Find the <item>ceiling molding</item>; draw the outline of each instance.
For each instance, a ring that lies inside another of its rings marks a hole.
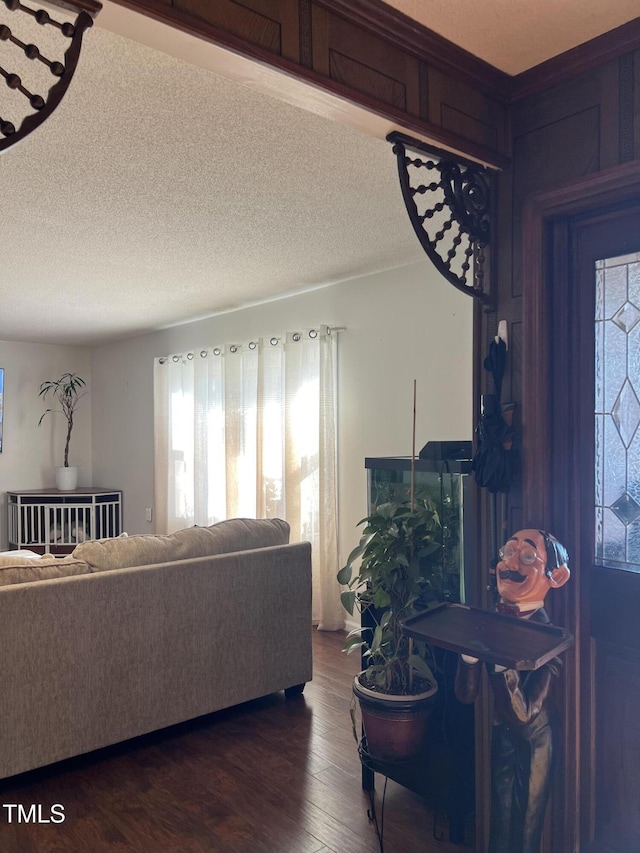
[[[381,0],[314,0],[315,4],[328,9],[355,23],[365,27],[378,36],[414,53],[418,58],[436,66],[441,70],[467,82],[475,88],[495,98],[505,100],[509,98],[511,77],[507,74],[424,26]]]
[[[615,59],[627,53],[640,50],[640,17],[627,23],[521,73],[512,78],[510,99],[512,103],[543,91]]]

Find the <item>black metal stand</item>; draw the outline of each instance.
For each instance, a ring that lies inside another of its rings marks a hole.
[[[442,670],[440,690],[440,701],[430,720],[427,739],[416,759],[408,763],[380,762],[369,754],[365,738],[360,742],[359,753],[362,769],[362,789],[371,792],[375,789],[375,773],[383,775],[424,797],[434,813],[433,836],[438,840],[444,840],[437,832],[437,816],[444,816],[447,820],[449,841],[461,845],[465,843],[465,825],[468,817],[474,810],[475,793],[474,774],[474,722],[473,707],[460,704],[453,695],[454,666],[458,657],[447,653],[441,662]]]

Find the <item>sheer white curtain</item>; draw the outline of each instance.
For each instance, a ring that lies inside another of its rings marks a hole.
[[[336,446],[336,365],[337,335],[324,326],[302,332],[288,333],[283,340],[277,337],[177,354],[154,360],[155,448],[155,501],[158,532],[170,532],[196,524],[203,526],[231,517],[282,517],[291,525],[291,541],[310,540],[313,551],[313,620],[323,631],[343,628],[343,615],[336,576],[338,568]]]

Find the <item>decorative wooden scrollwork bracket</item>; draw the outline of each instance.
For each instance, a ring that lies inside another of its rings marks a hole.
[[[411,223],[425,252],[442,275],[458,289],[484,302],[489,302],[488,283],[485,274],[486,250],[490,242],[491,183],[489,170],[479,164],[456,157],[449,152],[432,147],[395,131],[386,137],[393,145],[393,151],[396,155],[402,194]],[[407,149],[418,152],[417,157],[407,153]],[[422,153],[429,155],[427,160],[421,157]]]
[[[84,32],[93,25],[93,20],[103,6],[96,0],[48,0],[48,4],[76,14],[75,21],[56,21],[45,9],[32,9],[18,0],[1,0],[0,5],[5,7],[0,13],[0,43],[3,47],[0,60],[0,75],[9,89],[23,96],[23,100],[12,96],[10,103],[0,106],[0,152],[17,143],[43,123],[53,112],[59,104],[68,88],[77,66]],[[55,81],[44,95],[33,90],[36,86],[25,83],[25,72],[17,73],[16,68],[21,63],[25,68],[26,76],[38,78],[32,71],[35,66],[45,70],[45,88],[49,81],[46,77],[51,75]],[[19,35],[22,25],[28,32],[34,22],[42,27],[46,45],[45,49],[37,46],[33,41],[25,42]],[[59,42],[60,58],[52,58],[51,52],[58,49],[54,41]],[[19,112],[19,120],[13,115],[14,111]],[[5,67],[10,60],[12,68]],[[8,52],[11,47],[18,50]]]

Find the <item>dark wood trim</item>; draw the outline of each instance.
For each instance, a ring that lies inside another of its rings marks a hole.
[[[461,79],[476,89],[499,100],[507,100],[510,93],[510,76],[443,37],[425,27],[421,24],[380,0],[314,0],[315,4],[328,9],[377,35],[437,67],[441,72]]]
[[[523,508],[527,524],[549,529],[560,523],[573,541],[564,541],[580,566],[580,519],[574,519],[574,509],[554,499],[554,475],[575,480],[580,474],[570,448],[562,444],[563,422],[580,416],[580,412],[565,412],[559,399],[552,399],[548,386],[552,345],[571,321],[572,305],[565,301],[564,317],[550,316],[549,281],[567,290],[570,273],[570,218],[640,198],[640,163],[636,160],[531,196],[525,206],[523,222],[523,315],[524,331],[523,354]],[[565,685],[558,698],[565,722],[564,730],[565,768],[560,791],[553,801],[551,850],[575,850],[582,820],[580,806],[581,778],[590,768],[580,766],[580,656],[592,659],[586,638],[582,648],[578,642],[573,653],[567,655]],[[576,584],[561,591],[552,605],[552,619],[580,636],[580,615],[588,605],[579,599],[580,585]],[[575,364],[576,353],[564,346],[555,349]],[[551,449],[555,445],[557,452],[552,456]]]
[[[633,53],[627,53],[620,57],[619,65],[619,162],[627,162],[633,160],[634,124],[634,58]]]
[[[523,214],[523,242],[522,255],[524,300],[523,305],[523,401],[521,413],[522,436],[523,512],[528,524],[546,529],[549,512],[547,504],[549,477],[547,454],[541,451],[549,446],[546,399],[547,395],[548,355],[547,339],[548,315],[543,285],[544,237],[544,211],[533,202],[525,206]],[[536,405],[527,405],[528,400],[536,401]]]
[[[311,0],[299,0],[299,29],[300,51],[300,58],[302,66],[309,69],[312,67],[312,19]]]
[[[92,17],[95,18],[102,9],[102,3],[97,0],[49,0],[51,5],[55,6],[78,13],[83,11],[87,13]]]
[[[571,632],[576,639],[574,647],[563,656],[565,676],[554,686],[556,703],[563,716],[562,737],[562,753],[566,779],[573,773],[580,783],[565,785],[556,779],[550,811],[550,820],[553,842],[549,848],[572,850],[577,836],[578,797],[584,774],[579,741],[580,725],[567,724],[582,706],[575,693],[582,649],[579,619],[582,612],[578,604],[582,587],[574,574],[573,583],[549,598],[549,611],[554,624],[561,625]],[[572,234],[568,219],[562,216],[547,230],[547,238],[551,246],[547,280],[553,282],[553,304],[565,306],[563,311],[550,309],[549,349],[553,354],[549,368],[556,374],[557,365],[564,371],[563,381],[568,373],[575,372],[577,362],[571,330],[573,319],[571,249]],[[550,412],[563,412],[563,418],[548,418],[550,445],[547,451],[551,477],[562,483],[572,483],[581,474],[575,458],[579,449],[574,439],[580,416],[577,405],[568,410],[563,404],[567,397],[565,382],[554,381],[546,399]],[[569,501],[569,495],[578,493],[573,487],[550,491],[548,504],[550,519],[544,527],[556,534],[569,550],[572,568],[580,564],[578,548],[580,525],[561,523],[570,518],[575,508]],[[575,816],[567,821],[566,814]]]
[[[544,62],[513,77],[472,54],[380,0],[312,0],[312,5],[325,9],[412,55],[444,74],[464,82],[476,91],[503,103],[516,101],[549,88],[627,53],[640,49],[640,17]],[[112,0],[117,4],[183,30],[221,43],[260,61],[273,61],[273,56],[227,34],[229,44],[222,38],[223,32],[192,15],[182,12],[163,0]],[[102,5],[95,0],[60,0],[57,5],[88,9],[95,15]],[[300,4],[309,7],[311,0],[300,0]]]
[[[640,187],[640,162],[633,161],[588,175],[562,185],[535,193],[526,202],[525,209],[539,222],[554,216],[563,215],[571,215],[637,197]],[[526,242],[527,235],[526,230],[523,236]]]
[[[552,87],[563,81],[584,73],[598,66],[615,59],[624,54],[640,49],[640,17],[631,21],[604,34],[544,62],[513,77],[511,84],[511,101],[513,102]]]

